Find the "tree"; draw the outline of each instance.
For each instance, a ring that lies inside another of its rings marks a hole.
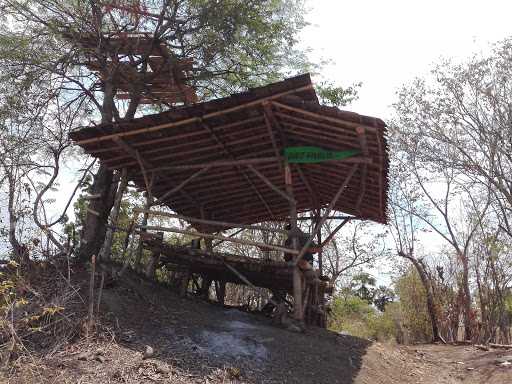
[[[59,97],[63,109],[85,112],[89,118],[105,123],[117,122],[133,118],[140,109],[141,100],[147,96],[144,85],[151,73],[149,60],[154,47],[165,46],[169,54],[167,66],[175,68],[177,61],[191,59],[194,63],[194,70],[188,85],[195,88],[200,100],[230,93],[243,88],[274,80],[295,69],[312,67],[297,48],[297,35],[304,25],[302,0],[285,0],[268,2],[223,0],[214,2],[198,0],[117,2],[45,0],[20,1],[16,0],[1,0],[0,8],[9,21],[3,25],[0,35],[0,62],[4,75],[35,87],[43,80],[56,85],[52,90],[52,97]],[[102,196],[90,201],[88,208],[78,256],[86,260],[93,254],[97,254],[104,240],[109,213],[114,202],[117,186],[112,171],[101,164],[96,171],[91,189],[92,194]],[[144,34],[150,48],[140,52],[119,57],[119,38],[133,33]],[[128,100],[118,100],[119,78],[130,72],[132,77],[127,86]],[[176,103],[160,103],[157,108],[164,109],[173,108]],[[96,71],[85,65],[92,62],[96,64]]]
[[[411,180],[410,175],[399,157],[401,153],[396,153],[398,160],[393,164],[389,198],[391,235],[394,241],[396,251],[399,256],[410,261],[413,265],[417,272],[424,289],[425,295],[426,306],[430,320],[431,328],[432,341],[442,341],[439,330],[439,322],[434,300],[434,291],[431,277],[423,260],[417,257],[415,253],[418,233],[423,227],[423,223],[421,219],[427,213],[418,206],[420,202],[421,204],[419,191],[408,181]]]
[[[421,149],[421,159],[462,174],[472,183],[480,185],[485,190],[490,189],[492,202],[500,228],[510,236],[510,217],[512,206],[512,175],[510,171],[512,167],[512,140],[510,120],[512,101],[512,68],[510,61],[512,54],[512,39],[507,39],[496,44],[491,52],[485,55],[476,55],[463,64],[454,64],[448,61],[437,66],[430,77],[416,80],[399,92],[399,100],[395,106],[398,118],[397,124],[408,129],[410,137],[414,137],[416,147]]]

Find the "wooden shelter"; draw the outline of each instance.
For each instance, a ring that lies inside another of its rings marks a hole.
[[[149,33],[131,32],[133,33],[118,32],[114,34],[105,35],[100,38],[95,35],[82,35],[77,38],[87,57],[85,65],[92,73],[97,73],[100,80],[99,86],[103,86],[105,79],[113,76],[113,83],[117,91],[115,96],[119,100],[130,100],[136,92],[141,94],[140,104],[161,104],[174,105],[179,102],[188,105],[197,101],[197,96],[194,88],[187,84],[192,81],[193,73],[193,60],[175,57],[166,45],[157,40]],[[99,46],[102,52],[107,52],[107,57],[97,57],[96,52]]]
[[[351,218],[386,222],[388,160],[384,122],[379,119],[320,105],[309,76],[306,74],[224,98],[182,107],[120,123],[82,128],[71,133],[71,138],[89,154],[96,157],[111,169],[126,169],[129,177],[140,189],[148,192],[155,205],[165,205],[176,213],[166,215],[189,221],[197,232],[172,228],[166,230],[209,238],[226,239],[215,232],[229,228],[248,228],[268,230],[255,224],[267,221],[289,221],[294,231],[299,213],[308,211],[317,224],[308,242],[318,235],[323,224],[336,210],[346,216],[338,229]],[[317,305],[324,300],[312,294],[318,291],[319,279],[304,283],[302,272],[297,266],[310,244],[300,247],[297,241],[293,241],[293,249],[285,249],[295,257],[286,278],[290,284],[280,284],[288,291],[293,287],[295,318],[302,319],[314,301]],[[349,157],[294,162],[287,153],[288,148],[319,148],[327,153],[350,152]],[[235,282],[266,287],[267,274],[277,273],[278,268],[291,266],[283,263],[272,272],[264,268],[249,279],[224,260],[214,267],[236,275]],[[186,264],[173,250],[160,246],[158,250],[176,263]],[[214,272],[205,267],[201,273],[213,278]],[[252,244],[261,247],[281,247],[262,244]],[[145,242],[156,248],[154,239]],[[163,229],[144,226],[147,231]],[[309,290],[308,284],[316,285]]]

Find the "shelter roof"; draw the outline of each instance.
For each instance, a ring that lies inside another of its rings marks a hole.
[[[334,209],[348,214],[382,223],[386,222],[388,160],[385,123],[380,119],[321,105],[318,100],[309,75],[306,74],[230,96],[118,123],[82,128],[71,133],[71,138],[89,154],[96,157],[110,169],[127,168],[129,179],[143,190],[151,190],[152,195],[180,215],[246,224],[287,218],[289,211],[289,201],[275,189],[286,190],[282,162],[284,148],[292,146],[315,146],[334,151],[361,150],[361,154],[344,160],[302,164],[291,164],[294,195],[299,213],[327,206],[349,174],[358,166]]]

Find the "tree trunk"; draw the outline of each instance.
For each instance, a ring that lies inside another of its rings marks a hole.
[[[117,188],[117,183],[113,183],[113,171],[109,170],[105,165],[100,164],[91,187],[91,194],[96,195],[100,195],[100,198],[91,200],[89,204],[84,223],[78,255],[79,260],[84,261],[88,261],[92,256],[98,254],[104,242],[106,234],[108,220],[114,201]],[[111,124],[114,119],[114,89],[112,79],[115,75],[110,73],[111,77],[105,80],[103,91],[103,101],[101,113],[101,124]]]
[[[439,330],[437,315],[435,311],[435,307],[433,295],[429,279],[425,270],[423,266],[417,259],[410,255],[406,255],[402,253],[400,253],[401,256],[406,258],[412,262],[417,271],[419,275],[426,293],[426,298],[427,310],[430,318],[432,330],[432,342],[436,342],[443,341],[440,335]]]
[[[128,181],[126,168],[123,168],[121,175],[121,179],[119,183],[115,197],[113,208],[111,214],[111,225],[117,226],[121,205],[123,195],[125,190],[127,186]],[[109,260],[110,258],[114,234],[115,233],[114,228],[108,228],[103,246],[100,255],[99,259],[102,261]]]
[[[109,214],[114,202],[115,195],[117,187],[113,180],[113,171],[109,170],[104,165],[100,165],[93,182],[90,193],[93,195],[100,195],[100,198],[91,200],[88,207],[82,233],[80,248],[78,254],[79,261],[88,261],[93,255],[98,254],[104,242],[106,233]]]

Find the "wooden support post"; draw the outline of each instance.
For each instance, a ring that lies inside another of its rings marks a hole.
[[[201,289],[203,298],[207,300],[209,299],[209,293],[210,287],[212,283],[212,279],[203,276],[202,285]],[[213,249],[212,238],[208,237],[204,237],[204,242],[206,250],[210,255],[213,254]],[[207,216],[203,206],[201,204],[200,208],[201,218],[202,220],[206,220]]]
[[[150,279],[153,279],[155,275],[156,268],[158,264],[160,257],[160,250],[156,250],[151,256],[151,257],[146,268],[146,277]],[[163,241],[163,232],[157,232],[157,236],[161,244]]]
[[[219,304],[224,305],[225,301],[226,282],[224,281],[216,281],[215,284],[216,295],[217,301]]]
[[[294,261],[295,264],[293,272],[293,285],[294,307],[294,318],[299,321],[303,322],[302,297],[302,274],[297,264],[296,255]],[[292,234],[297,233],[297,208],[295,200],[290,201],[290,230]],[[289,196],[293,196],[293,190],[292,175],[289,163],[285,163],[284,169],[285,173],[285,181],[286,191]],[[292,239],[292,248],[296,251],[298,251],[299,247],[298,239],[295,235]]]
[[[319,272],[320,276],[323,275],[323,251],[321,246],[318,252],[318,258]],[[317,244],[322,244],[322,233],[321,229],[320,229],[317,234]],[[315,226],[319,224],[320,220],[320,210],[318,210],[318,214],[316,216],[315,222]]]

